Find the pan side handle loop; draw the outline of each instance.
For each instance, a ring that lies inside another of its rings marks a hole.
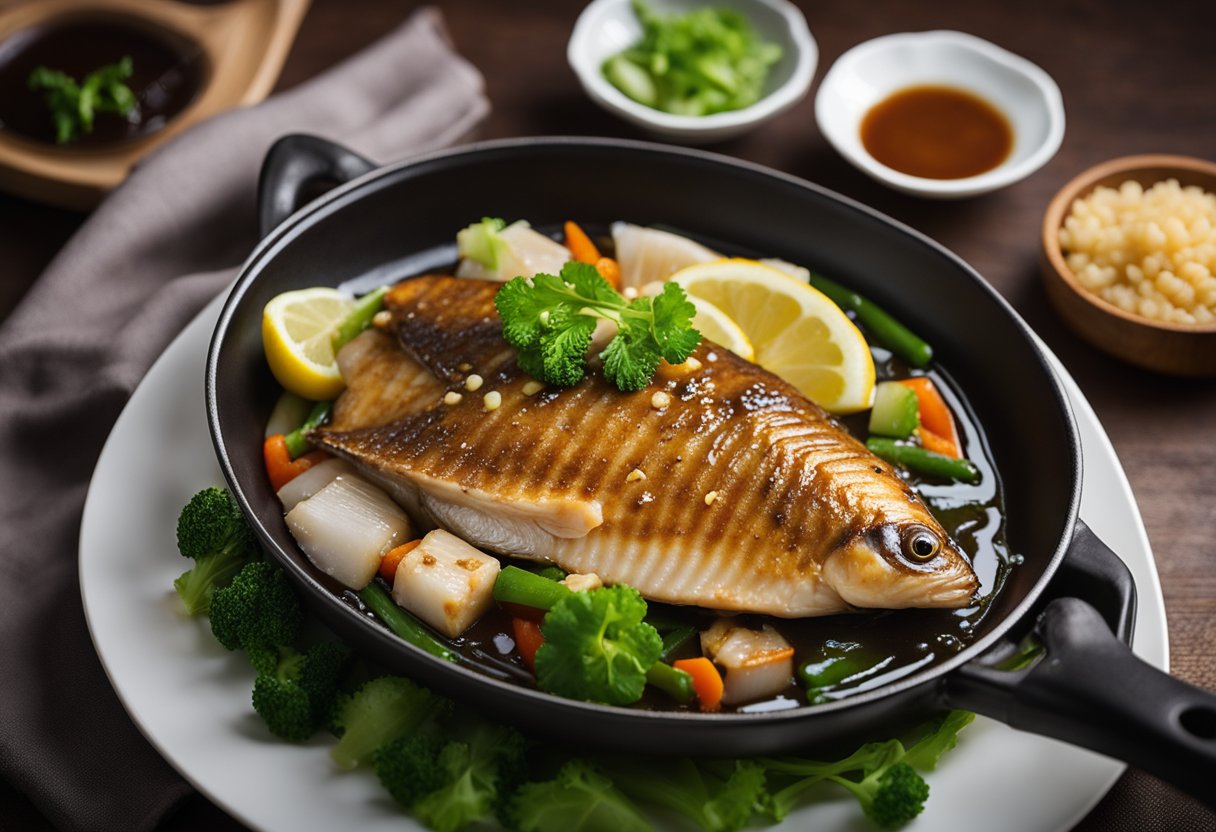
[[[258,189],[259,236],[263,238],[299,208],[308,196],[317,197],[322,191],[347,182],[376,168],[372,162],[350,150],[320,137],[304,134],[292,134],[279,139],[268,151],[260,173]]]
[[[1006,670],[979,660],[962,667],[946,681],[945,697],[949,706],[976,711],[1018,728],[1069,742],[1128,762],[1168,782],[1210,806],[1216,806],[1216,695],[1178,680],[1136,657],[1115,631],[1128,618],[1101,614],[1092,603],[1077,597],[1058,597],[1048,603],[1035,624],[1034,635],[1045,649],[1034,665],[1016,670]]]

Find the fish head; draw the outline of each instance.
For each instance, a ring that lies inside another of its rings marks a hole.
[[[917,521],[881,522],[848,535],[823,563],[823,577],[844,601],[854,607],[890,609],[909,608],[957,608],[969,605],[978,589],[979,581],[968,559],[937,523]]]

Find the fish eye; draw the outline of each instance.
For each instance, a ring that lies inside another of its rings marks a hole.
[[[913,527],[906,530],[902,537],[902,553],[908,560],[918,563],[923,563],[933,559],[941,551],[941,541],[929,529],[922,527]]]

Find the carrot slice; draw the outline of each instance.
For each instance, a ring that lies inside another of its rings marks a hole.
[[[527,619],[519,618],[512,618],[512,626],[517,650],[530,671],[536,672],[534,667],[536,652],[544,642],[544,636],[538,623]]]
[[[692,678],[693,687],[698,697],[702,711],[716,711],[720,709],[724,688],[723,679],[715,666],[708,658],[702,657],[684,659],[673,662],[673,667],[688,673]]]
[[[922,426],[917,428],[917,434],[924,449],[953,458],[959,458],[958,449],[950,440],[935,433]]]
[[[618,289],[620,285],[621,276],[619,263],[614,259],[606,257],[601,257],[595,263],[597,270],[606,281],[611,284],[614,289]]]
[[[415,539],[390,550],[382,556],[379,568],[379,573],[382,578],[391,584],[394,582],[397,569],[403,557],[423,542],[421,539]]]
[[[568,221],[564,224],[565,240],[565,245],[571,252],[573,259],[578,262],[590,264],[595,264],[601,257],[599,250],[586,234],[581,227],[572,221]]]
[[[284,435],[275,433],[264,441],[263,450],[264,463],[273,488],[276,492],[297,476],[322,461],[327,460],[330,456],[322,451],[312,451],[293,460]]]
[[[961,447],[954,419],[948,407],[931,379],[924,376],[901,380],[899,383],[912,389],[917,395],[921,427],[921,439],[926,448],[953,458],[962,457]],[[926,441],[925,432],[931,434],[935,437]]]

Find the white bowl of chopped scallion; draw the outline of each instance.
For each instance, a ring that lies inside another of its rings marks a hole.
[[[568,59],[588,95],[602,107],[652,133],[688,144],[718,141],[738,135],[792,107],[807,94],[817,64],[818,47],[800,10],[785,0],[593,0],[580,15],[568,44]]]

